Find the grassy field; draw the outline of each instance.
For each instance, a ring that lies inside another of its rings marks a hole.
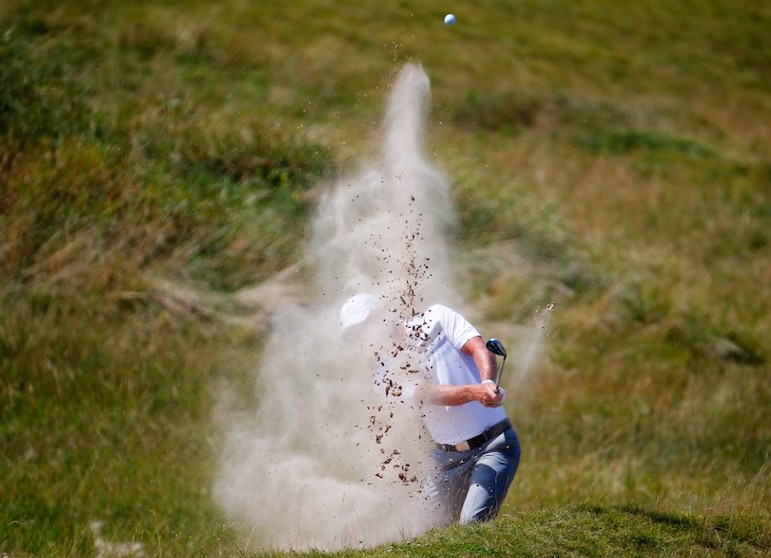
[[[484,328],[512,333],[542,305],[557,302],[539,369],[508,404],[525,450],[520,470],[500,518],[489,525],[447,529],[396,545],[337,553],[341,556],[602,555],[750,556],[771,553],[771,390],[768,340],[771,330],[771,8],[762,2],[707,0],[701,2],[483,1],[456,6],[457,25],[441,24],[448,7],[418,2],[295,2],[189,1],[125,2],[4,0],[0,15],[0,552],[12,556],[79,556],[95,554],[94,520],[108,539],[141,541],[150,556],[243,555],[242,533],[226,523],[209,496],[220,435],[211,419],[219,384],[242,386],[245,408],[255,404],[250,374],[263,349],[270,306],[237,299],[238,289],[281,280],[302,259],[308,220],[328,180],[373,152],[389,82],[406,61],[422,62],[433,84],[428,151],[452,182],[459,225],[454,232],[458,277]]]

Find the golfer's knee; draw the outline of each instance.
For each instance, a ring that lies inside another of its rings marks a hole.
[[[462,513],[459,522],[462,525],[467,525],[486,521],[494,519],[497,515],[497,509],[489,508],[485,508],[481,509],[475,510],[469,513]]]
[[[500,506],[496,505],[495,502],[485,501],[472,506],[465,506],[461,511],[459,522],[461,525],[465,525],[487,521],[493,519],[497,516]]]

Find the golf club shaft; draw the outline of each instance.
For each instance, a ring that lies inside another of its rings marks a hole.
[[[498,372],[496,382],[496,392],[499,391],[501,378],[502,376],[503,369],[505,365],[506,359],[504,355],[501,366]]]

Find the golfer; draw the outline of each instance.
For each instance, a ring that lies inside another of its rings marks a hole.
[[[479,332],[460,314],[443,305],[434,305],[407,321],[389,324],[389,315],[380,299],[370,294],[359,294],[347,300],[340,312],[343,340],[382,349],[377,354],[380,365],[374,380],[375,386],[387,396],[395,394],[417,406],[435,446],[432,451],[437,468],[426,487],[426,494],[442,513],[441,522],[458,521],[465,524],[488,520],[496,517],[519,465],[520,449],[518,438],[502,406],[506,391],[496,389],[496,361]],[[371,341],[391,338],[391,348]],[[401,352],[407,355],[399,361],[394,360]]]

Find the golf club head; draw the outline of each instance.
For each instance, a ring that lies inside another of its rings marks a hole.
[[[506,358],[507,354],[505,349],[502,343],[496,338],[490,338],[486,344],[486,348],[491,352],[499,356]]]

